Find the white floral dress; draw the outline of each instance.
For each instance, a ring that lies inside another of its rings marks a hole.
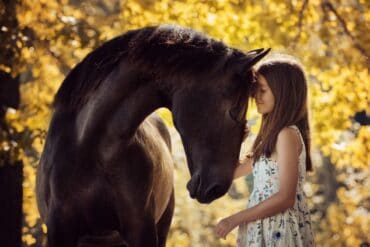
[[[305,147],[303,144],[301,153],[299,157],[299,175],[296,193],[296,199],[293,207],[274,216],[254,221],[247,224],[243,224],[239,226],[237,241],[237,247],[270,247],[274,246],[285,247],[308,247],[315,246],[314,241],[313,234],[311,229],[310,214],[305,201],[305,196],[303,190],[303,186],[306,174],[306,154]],[[279,191],[279,177],[278,179],[279,168],[277,162],[265,156],[261,156],[255,163],[253,167],[253,190],[249,198],[248,208],[252,207],[260,203]],[[292,127],[298,131],[302,145],[303,140],[298,128],[294,125]]]

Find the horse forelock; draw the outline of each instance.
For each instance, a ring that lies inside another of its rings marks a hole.
[[[192,29],[173,25],[163,25],[159,26],[147,27],[129,31],[124,34],[106,42],[86,56],[78,65],[73,68],[63,82],[54,99],[54,107],[59,106],[73,110],[77,110],[81,108],[94,93],[107,76],[117,68],[122,59],[126,59],[132,62],[132,66],[136,65],[138,69],[149,70],[145,72],[151,73],[154,72],[160,76],[177,75],[190,75],[195,78],[212,73],[218,73],[221,77],[224,72],[225,65],[231,61],[236,60],[245,54],[236,49],[230,48],[220,41],[218,41]]]

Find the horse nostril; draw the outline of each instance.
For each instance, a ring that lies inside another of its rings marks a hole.
[[[187,184],[186,186],[188,191],[189,191],[190,196],[193,198],[194,194],[194,190],[192,188],[191,181],[192,183],[191,179]]]
[[[190,194],[190,195],[191,198],[195,198],[198,190],[198,188],[200,185],[200,179],[199,175],[194,175],[187,184],[187,188]]]
[[[217,197],[223,194],[223,189],[222,189],[223,187],[219,184],[215,184],[211,186],[210,185],[209,189],[206,190],[205,195],[206,197],[210,197],[212,198]]]

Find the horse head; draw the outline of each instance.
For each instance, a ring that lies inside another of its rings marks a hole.
[[[172,111],[175,126],[181,136],[186,154],[188,166],[191,176],[187,186],[191,197],[202,203],[209,203],[225,194],[228,190],[231,184],[239,155],[245,123],[245,116],[248,106],[248,98],[252,94],[254,79],[254,73],[251,67],[267,54],[269,50],[257,49],[226,62],[222,70],[202,76],[197,75],[193,81],[189,81],[173,92]]]

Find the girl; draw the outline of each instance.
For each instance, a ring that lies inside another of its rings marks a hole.
[[[303,189],[306,172],[312,170],[312,165],[310,155],[310,135],[307,106],[307,83],[301,66],[291,58],[280,58],[263,62],[257,70],[257,77],[258,85],[254,96],[258,111],[262,116],[262,124],[252,148],[252,155],[245,158],[238,166],[235,171],[234,178],[248,175],[253,172],[253,190],[250,196],[248,208],[221,220],[216,226],[215,231],[218,236],[225,238],[228,233],[237,226],[239,226],[237,242],[237,247],[258,246],[307,247],[314,246],[314,242],[309,215],[309,211],[306,204]]]

